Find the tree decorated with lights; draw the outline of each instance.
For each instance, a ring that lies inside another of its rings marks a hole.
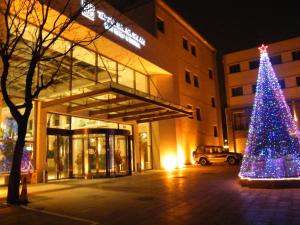
[[[254,103],[249,130],[247,143],[239,175],[241,179],[249,179],[253,180],[258,179],[276,180],[293,179],[300,177],[300,145],[298,136],[297,127],[279,84],[268,55],[267,46],[262,45],[259,49],[260,51],[260,63]]]

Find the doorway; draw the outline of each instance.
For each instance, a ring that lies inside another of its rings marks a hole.
[[[69,136],[55,135],[48,135],[47,144],[48,144],[47,159],[47,165],[48,179],[51,180],[67,178],[69,178],[69,159],[70,155],[69,154],[70,140]]]
[[[130,175],[132,170],[132,138],[130,132],[127,130],[115,129],[98,129],[94,128],[86,129],[79,129],[71,131],[58,129],[48,128],[47,131],[48,135],[47,142],[48,146],[47,155],[47,172],[49,180],[68,178],[77,178],[110,177],[128,175]]]

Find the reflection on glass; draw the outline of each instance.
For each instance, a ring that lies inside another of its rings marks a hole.
[[[72,149],[73,153],[73,176],[76,177],[82,177],[83,175],[83,141],[82,139],[74,138],[73,139]]]
[[[69,129],[70,127],[70,117],[68,116],[61,115],[57,114],[53,114],[49,113],[47,115],[47,128],[52,128]]]
[[[48,144],[47,161],[47,166],[48,178],[49,180],[56,179],[57,179],[57,136],[52,135],[48,135]]]
[[[135,73],[135,77],[136,75],[135,80],[136,90],[141,91],[147,93],[148,93],[148,78],[147,76],[137,72]]]
[[[118,83],[125,86],[132,88],[134,88],[134,71],[131,69],[120,64],[118,64]]]
[[[152,169],[152,162],[151,141],[150,124],[148,123],[143,123],[138,125],[139,133],[139,140],[140,152],[142,160],[142,165],[143,169]]]
[[[2,108],[1,117],[0,140],[0,173],[9,173],[12,163],[13,152],[16,144],[18,128],[17,124],[14,119],[10,115],[9,110],[5,107],[6,108]],[[27,129],[25,144],[23,151],[23,154],[21,164],[21,169],[22,173],[28,173],[33,171],[34,169],[33,157],[34,153],[33,148],[33,131],[34,133],[33,124],[33,112],[30,116],[28,124]]]
[[[48,135],[48,142],[47,163],[48,180],[54,179],[67,178],[69,177],[69,137],[65,136]]]
[[[75,89],[94,85],[97,80],[96,77],[96,54],[93,52],[79,46],[76,46],[73,51],[72,70],[72,89]]]
[[[127,144],[126,137],[124,136],[116,135],[115,138],[115,150],[114,148],[115,170],[116,174],[123,172],[127,172],[128,168],[127,153]]]
[[[116,82],[117,72],[117,63],[103,56],[98,55],[98,60],[97,58],[98,63],[97,76],[97,81],[101,83],[110,82]]]

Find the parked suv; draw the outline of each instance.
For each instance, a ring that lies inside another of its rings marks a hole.
[[[193,157],[194,161],[203,166],[213,163],[223,162],[227,162],[230,165],[234,165],[240,162],[242,158],[242,154],[238,153],[230,152],[226,149],[225,149],[221,146],[198,146],[196,150],[194,151],[193,152]]]

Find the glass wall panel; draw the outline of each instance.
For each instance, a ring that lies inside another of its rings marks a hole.
[[[0,108],[0,167],[0,173],[9,173],[11,168],[13,153],[15,145],[17,138],[18,127],[16,122],[12,117],[8,108],[9,107]],[[34,158],[35,150],[33,149],[34,143],[34,132],[35,132],[34,128],[35,118],[34,113],[35,109],[33,108],[29,118],[25,140],[25,144],[23,152],[22,160],[21,165],[21,171],[24,173],[28,173],[34,171]]]
[[[50,128],[66,129],[66,130],[70,129],[70,116],[61,115],[57,114],[53,114],[49,113],[47,115],[47,127]]]
[[[98,62],[97,77],[98,82],[102,83],[109,82],[116,82],[117,74],[117,63],[114,61],[107,58],[103,56],[98,55],[98,59],[97,60]]]
[[[118,124],[116,123],[107,122],[103,121],[93,120],[81,118],[76,117],[72,117],[72,129],[92,128],[109,128],[116,129],[118,128]]]
[[[119,64],[118,65],[118,83],[126,86],[132,88],[134,88],[134,71],[131,69],[123,65]]]
[[[45,54],[44,59],[38,66],[38,74],[40,78],[39,80],[43,78],[43,83],[45,84],[54,78],[55,82],[55,85],[51,85],[48,89],[42,91],[40,95],[41,98],[53,99],[59,97],[70,96],[70,91],[71,67],[70,69],[71,64],[71,60],[70,53],[63,55],[59,52],[53,49],[48,49]]]
[[[76,177],[81,177],[85,174],[83,174],[84,169],[83,158],[83,139],[78,137],[78,135],[74,135],[73,138],[72,150],[73,158],[73,176]]]
[[[57,163],[58,159],[57,152],[57,136],[53,135],[48,135],[48,144],[47,161],[47,165],[48,179],[50,180],[57,179],[57,172],[58,174],[57,167]]]
[[[47,165],[48,179],[50,180],[54,179],[67,178],[69,177],[69,138],[70,137],[66,136],[48,135],[47,138],[48,144],[47,161]]]
[[[115,167],[115,171],[118,175],[118,173],[127,172],[128,168],[127,151],[127,138],[126,136],[116,135],[115,138],[115,147],[114,152],[115,150],[114,157]]]
[[[98,149],[97,147],[98,152],[99,164],[99,172],[104,173],[106,172],[106,138],[104,134],[100,135],[98,135],[97,141]]]
[[[93,52],[87,49],[78,46],[73,49],[72,68],[72,89],[84,88],[89,86],[93,86],[97,80],[96,75],[96,54]]]
[[[132,135],[132,125],[120,124],[119,125],[119,129],[127,130],[131,133],[129,134]]]
[[[135,83],[136,89],[136,90],[141,91],[147,93],[149,92],[148,87],[148,78],[147,76],[137,72],[135,72],[135,79],[136,85]]]
[[[151,137],[151,133],[150,124],[148,123],[143,123],[138,125],[139,133],[139,140],[140,152],[142,160],[141,159],[142,165],[142,169],[152,169],[152,154]]]

